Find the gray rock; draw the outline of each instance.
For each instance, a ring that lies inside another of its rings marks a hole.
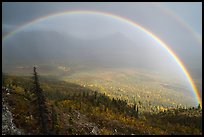
[[[12,113],[10,112],[8,107],[3,98],[2,101],[2,135],[21,135],[24,133],[18,129],[13,122],[13,120]]]
[[[96,135],[100,134],[99,133],[99,130],[97,126],[94,126],[91,132],[91,134]]]

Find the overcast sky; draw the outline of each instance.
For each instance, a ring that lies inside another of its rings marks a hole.
[[[164,9],[169,10],[174,14],[184,21],[187,24],[195,31],[201,35],[202,25],[201,26],[202,20],[202,4],[199,2],[188,2],[182,3],[184,2],[177,3],[179,2],[173,3],[174,2],[156,3],[110,3],[112,2],[106,3],[98,3],[100,2],[94,3],[95,2],[89,3],[88,2],[82,3],[76,3],[72,2],[68,3],[29,3],[6,3],[4,2],[2,6],[3,10],[3,24],[12,25],[19,25],[23,23],[31,20],[51,13],[59,12],[65,10],[74,10],[81,9],[106,11],[110,11],[114,13],[118,13],[120,15],[124,15],[130,17],[132,16],[139,11],[140,14],[153,14],[152,11],[154,11],[155,5],[159,5]],[[162,11],[165,12],[165,10]],[[168,13],[167,16],[169,16]]]
[[[197,78],[201,80],[202,70],[202,43],[201,39],[202,35],[202,2],[169,3],[141,3],[133,2],[135,3],[112,2],[104,3],[94,2],[76,2],[56,3],[58,2],[50,3],[24,3],[12,2],[6,3],[5,1],[2,5],[2,33],[6,33],[11,31],[17,27],[38,18],[59,12],[75,10],[94,10],[102,12],[106,12],[121,16],[131,20],[139,24],[156,35],[169,45],[169,46],[178,56],[184,63],[193,76],[195,73]],[[148,37],[148,36],[134,29],[123,22],[111,19],[111,18],[94,15],[78,15],[74,16],[66,15],[68,16],[59,17],[55,20],[49,20],[33,25],[29,29],[37,29],[51,30],[51,28],[56,31],[67,33],[76,37],[87,39],[88,38],[98,38],[119,32],[134,40],[139,36],[146,38],[146,42],[153,42]]]

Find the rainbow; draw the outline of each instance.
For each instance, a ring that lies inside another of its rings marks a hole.
[[[192,27],[189,26],[191,25],[189,25],[182,19],[172,11],[168,8],[167,7],[163,7],[162,5],[158,3],[154,3],[154,5],[161,9],[161,10],[167,14],[169,14],[167,15],[173,18],[179,23],[180,23],[180,25],[189,31],[199,44],[200,45],[202,46],[202,38],[195,30],[194,31]]]
[[[33,25],[34,24],[44,21],[48,19],[52,19],[52,18],[69,14],[89,14],[101,16],[110,17],[119,21],[126,23],[131,26],[135,28],[140,30],[145,33],[149,36],[164,49],[168,52],[178,65],[186,77],[188,81],[191,86],[193,93],[197,101],[201,106],[202,108],[202,101],[198,91],[192,78],[187,70],[184,65],[177,56],[169,47],[169,46],[158,37],[154,34],[145,28],[129,19],[116,15],[110,13],[97,11],[83,10],[78,10],[74,11],[66,11],[50,14],[46,16],[41,17],[33,20],[25,24],[24,24],[17,28],[13,31],[9,33],[5,36],[3,37],[3,41],[10,38],[12,36],[16,34],[22,30],[27,28]]]

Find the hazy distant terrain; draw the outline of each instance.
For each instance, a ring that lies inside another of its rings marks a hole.
[[[175,66],[174,62],[164,54],[156,54],[162,49],[152,46],[148,47],[133,41],[132,41],[124,35],[120,33],[115,33],[109,36],[98,39],[88,40],[79,39],[71,35],[66,35],[53,31],[30,31],[20,33],[11,40],[4,43],[2,56],[3,66],[3,72],[18,75],[29,75],[33,65],[37,65],[39,68],[40,75],[54,76],[69,82],[74,82],[78,84],[94,85],[95,88],[102,88],[101,92],[108,91],[108,94],[119,97],[128,98],[133,101],[133,97],[137,100],[143,100],[165,105],[194,105],[195,103],[193,98],[182,74],[178,70]]]
[[[146,67],[158,69],[159,68],[155,64],[159,65],[159,61],[163,61],[162,57],[166,57],[162,54],[160,55],[156,54],[160,49],[154,46],[143,46],[143,43],[137,43],[132,41],[124,35],[120,33],[115,33],[111,35],[107,36],[103,38],[90,40],[85,40],[77,38],[71,35],[63,34],[53,31],[33,31],[31,32],[24,32],[20,33],[9,41],[5,42],[5,46],[3,48],[3,63],[16,64],[21,65],[38,63],[39,64],[51,63],[55,63],[66,65],[81,65],[95,67],[114,67],[116,68],[125,66],[132,67]],[[6,64],[5,65],[2,67],[6,67]]]
[[[144,43],[139,42],[140,37],[136,38],[137,42],[133,41],[121,33],[114,33],[105,37],[98,39],[86,40],[77,38],[71,35],[60,33],[53,31],[31,31],[26,32],[22,32],[8,40],[4,40],[2,49],[3,51],[2,57],[3,67],[3,71],[14,71],[16,68],[37,65],[45,65],[49,64],[49,67],[53,66],[55,67],[60,66],[77,67],[90,68],[99,68],[103,67],[116,68],[140,68],[158,72],[171,76],[176,73],[180,73],[178,71],[178,67],[173,59],[159,46],[155,44],[146,44],[144,38]]]
[[[147,105],[150,103],[154,105],[174,106],[179,105],[186,106],[197,105],[194,99],[191,95],[190,90],[181,84],[174,82],[175,81],[166,80],[155,73],[138,70],[132,69],[99,69],[97,70],[87,70],[72,74],[63,77],[61,79],[69,82],[81,84],[81,86],[87,87],[93,89],[101,91],[103,93],[105,93],[111,97],[115,97],[128,100],[130,104],[135,102],[133,101],[140,101]]]

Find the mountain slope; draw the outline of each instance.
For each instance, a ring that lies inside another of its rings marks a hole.
[[[53,79],[44,79],[41,83],[45,93],[49,112],[49,121],[48,126],[50,131],[49,134],[70,135],[89,135],[93,134],[102,135],[129,135],[134,134],[139,135],[148,134],[152,135],[153,134],[163,135],[168,134],[190,134],[188,135],[197,134],[202,134],[202,109],[190,108],[186,109],[180,108],[169,109],[165,111],[154,114],[148,113],[141,113],[139,108],[139,117],[135,114],[137,114],[133,106],[126,104],[126,101],[117,99],[111,99],[104,94],[101,94],[86,88],[81,87],[75,84],[57,81]],[[4,80],[5,84],[12,80],[16,81],[11,86],[14,90],[9,94],[3,94],[10,107],[13,114],[14,122],[18,128],[19,128],[27,134],[38,134],[39,125],[36,125],[35,119],[29,114],[29,101],[26,97],[25,88],[27,89],[30,82],[29,77],[24,77],[6,76]],[[50,88],[50,83],[54,83],[55,88]]]

